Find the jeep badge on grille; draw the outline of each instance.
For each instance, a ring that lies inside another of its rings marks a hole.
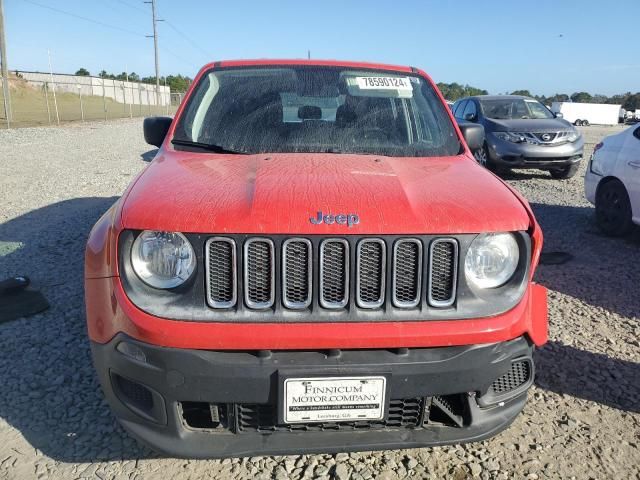
[[[341,225],[348,225],[348,227],[359,224],[359,215],[351,213],[349,214],[328,214],[324,215],[322,211],[318,211],[315,217],[310,217],[309,219],[311,223],[315,225],[319,225],[323,223],[330,225],[335,223]]]

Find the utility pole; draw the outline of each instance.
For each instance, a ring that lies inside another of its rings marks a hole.
[[[163,20],[159,20],[156,15],[156,0],[153,0],[144,2],[151,5],[152,11],[153,35],[146,37],[153,37],[154,41],[155,67],[156,89],[156,105],[160,104],[159,103],[160,94],[159,71],[158,47],[157,22]]]
[[[6,116],[7,126],[9,127],[12,119],[10,101],[8,70],[6,48],[6,40],[5,36],[4,23],[3,0],[0,0],[0,57],[3,91],[4,107]]]

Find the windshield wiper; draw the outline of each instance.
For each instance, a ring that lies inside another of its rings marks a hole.
[[[241,151],[229,149],[218,145],[191,141],[187,140],[173,139],[171,143],[175,145],[189,147],[197,148],[216,153],[239,154],[248,154],[248,152]]]

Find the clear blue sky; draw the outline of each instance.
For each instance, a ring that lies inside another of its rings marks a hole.
[[[577,91],[608,94],[640,91],[640,59],[637,21],[640,17],[640,0],[530,0],[442,1],[422,0],[288,0],[284,1],[200,0],[157,0],[159,15],[171,23],[159,23],[160,75],[181,73],[193,76],[200,66],[210,60],[246,58],[304,58],[309,50],[314,58],[363,60],[412,65],[423,68],[437,81],[465,83],[497,93],[527,88],[534,94],[570,93]],[[4,0],[9,62],[10,69],[47,71],[47,48],[51,51],[54,71],[70,74],[82,66],[94,74],[104,69],[115,74],[128,69],[144,76],[153,75],[153,43],[144,35],[152,33],[150,6],[139,0]],[[41,7],[47,6],[126,30],[120,31]]]

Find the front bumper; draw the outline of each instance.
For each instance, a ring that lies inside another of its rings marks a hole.
[[[527,390],[533,382],[534,372],[531,342],[525,337],[493,344],[426,348],[366,350],[298,351],[217,351],[183,349],[154,346],[118,333],[108,344],[92,343],[93,359],[106,397],[121,424],[133,435],[157,450],[172,456],[205,458],[267,454],[293,454],[421,447],[480,440],[496,434],[512,422],[525,404]],[[356,422],[344,424],[305,424],[294,428],[278,421],[281,380],[290,374],[307,376],[317,374],[325,376],[386,375],[388,380],[387,398],[392,400],[384,422]]]
[[[525,168],[548,169],[565,167],[580,162],[583,156],[584,141],[582,137],[575,142],[556,146],[544,145],[536,145],[528,143],[514,143],[499,139],[489,133],[487,140],[489,160],[496,166],[510,168]]]

